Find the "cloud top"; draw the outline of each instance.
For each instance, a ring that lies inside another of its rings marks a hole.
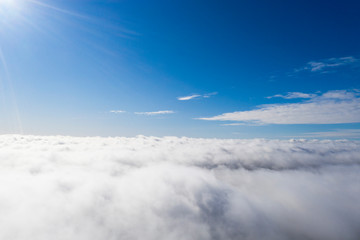
[[[0,196],[1,224],[0,239],[26,240],[30,238],[40,240],[52,239],[85,240],[116,239],[160,239],[181,240],[204,239],[264,239],[269,240],[304,239],[338,239],[357,240],[360,236],[359,226],[360,222],[360,174],[360,141],[345,141],[291,140],[287,141],[258,139],[250,140],[239,140],[201,139],[168,137],[160,138],[139,136],[135,138],[82,138],[55,136],[50,137],[3,135],[0,139]]]

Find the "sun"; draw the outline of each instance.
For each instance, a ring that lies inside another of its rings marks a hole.
[[[15,13],[19,11],[21,8],[23,1],[24,0],[0,0],[0,13],[2,16],[6,15],[10,15]]]
[[[11,8],[16,6],[19,1],[15,0],[0,0],[0,8]]]
[[[4,25],[8,27],[11,27],[13,31],[15,28],[14,24],[20,22],[24,20],[24,15],[29,11],[28,4],[27,5],[28,0],[0,0],[0,27],[4,27]]]

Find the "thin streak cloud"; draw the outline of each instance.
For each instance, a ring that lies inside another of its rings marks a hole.
[[[187,96],[180,97],[176,98],[181,101],[185,101],[194,99],[205,98],[209,98],[214,95],[217,95],[217,92],[211,92],[213,93],[203,94],[204,95],[195,94]]]
[[[119,110],[110,110],[110,113],[113,113],[117,114],[121,113],[125,113],[127,111]]]
[[[171,114],[175,113],[174,111],[170,110],[164,110],[162,111],[146,112],[135,112],[135,114],[140,115],[160,115],[167,114]]]
[[[317,96],[317,94],[312,94],[297,92],[289,92],[285,95],[277,94],[273,96],[265,97],[269,99],[274,98],[281,98],[288,99],[305,98],[313,98]]]
[[[191,100],[192,99],[201,97],[201,95],[195,94],[193,95],[185,96],[176,98],[181,101]]]

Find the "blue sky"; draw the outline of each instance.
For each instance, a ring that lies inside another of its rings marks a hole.
[[[59,1],[5,0],[0,2],[0,91],[1,95],[0,116],[0,133],[16,133],[50,135],[100,136],[169,135],[196,137],[245,138],[360,138],[360,3],[356,1],[120,1],[63,0]]]

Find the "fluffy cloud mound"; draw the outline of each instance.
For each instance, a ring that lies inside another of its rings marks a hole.
[[[276,240],[297,239],[360,239],[360,141],[340,141],[294,140],[286,141],[257,139],[253,140],[235,140],[201,139],[168,137],[160,138],[139,136],[135,138],[79,138],[55,136],[51,137],[4,135],[0,137],[0,239],[23,240],[27,239],[38,240],[59,239],[64,240],[171,239],[272,239]]]

